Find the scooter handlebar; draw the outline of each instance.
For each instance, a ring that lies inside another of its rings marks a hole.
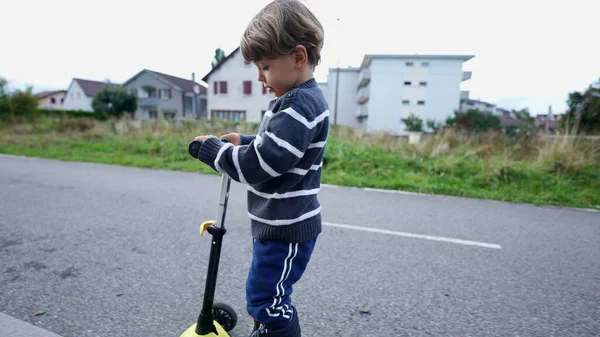
[[[193,158],[198,159],[198,155],[203,143],[204,142],[202,142],[198,140],[195,140],[191,142],[188,147],[188,150],[190,154]],[[225,143],[229,143],[229,140],[227,139],[220,139],[221,141]]]

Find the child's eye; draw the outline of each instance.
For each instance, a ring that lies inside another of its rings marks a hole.
[[[270,66],[264,66],[263,68],[262,66],[262,71],[268,71],[269,67]]]

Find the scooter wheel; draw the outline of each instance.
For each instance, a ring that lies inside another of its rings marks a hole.
[[[224,330],[228,332],[232,330],[236,326],[237,322],[237,315],[232,307],[224,303],[215,302],[213,305],[213,315],[215,320],[222,326]]]

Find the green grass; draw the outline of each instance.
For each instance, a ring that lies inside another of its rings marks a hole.
[[[581,167],[571,167],[564,171],[559,171],[548,163],[537,161],[519,161],[513,160],[505,154],[497,154],[490,158],[477,156],[459,149],[443,156],[433,157],[414,151],[402,153],[378,148],[352,145],[334,138],[329,142],[328,157],[328,166],[324,173],[324,181],[331,184],[404,190],[435,194],[440,194],[530,203],[595,208],[600,208],[600,172],[597,159]]]
[[[548,205],[568,206],[600,209],[600,146],[597,141],[559,137],[551,139],[535,138],[516,141],[498,135],[466,136],[448,132],[425,140],[418,145],[412,145],[387,135],[366,136],[345,128],[335,128],[328,141],[323,178],[323,182],[328,184],[401,190]],[[188,156],[187,145],[195,136],[205,134],[219,135],[231,131],[252,133],[256,131],[256,125],[243,125],[202,122],[167,122],[95,121],[90,119],[46,116],[34,122],[0,122],[0,153],[66,160],[217,174],[208,167]]]

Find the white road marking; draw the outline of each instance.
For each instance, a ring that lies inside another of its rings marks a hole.
[[[432,194],[427,194],[423,193],[406,191],[398,190],[387,190],[383,189],[367,188],[363,188],[364,191],[375,192],[393,194],[411,195],[418,196],[432,196]]]
[[[475,246],[486,248],[497,249],[502,249],[501,245],[490,243],[480,242],[460,239],[443,237],[426,235],[418,234],[374,228],[327,222],[323,222],[323,225],[331,227],[347,229],[356,230],[375,233],[392,235],[411,238],[443,242],[466,245]]]

